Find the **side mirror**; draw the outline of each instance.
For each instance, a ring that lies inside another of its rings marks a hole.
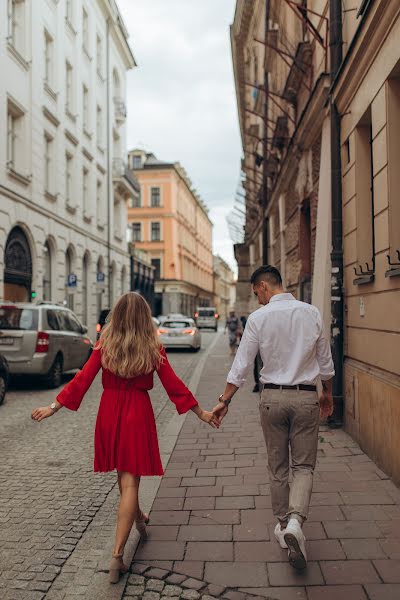
[[[88,327],[83,325],[81,327],[82,334],[86,334],[88,331]]]

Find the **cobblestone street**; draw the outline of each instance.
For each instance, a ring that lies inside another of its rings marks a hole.
[[[108,584],[107,570],[114,528],[117,492],[112,474],[100,477],[92,473],[92,435],[100,384],[97,380],[77,415],[65,411],[39,426],[29,421],[30,408],[39,402],[47,402],[54,394],[38,389],[12,390],[1,412],[2,465],[1,484],[0,575],[1,600],[135,599],[156,600],[167,598],[190,600],[265,598],[276,600],[397,600],[400,596],[400,491],[345,432],[321,427],[319,451],[309,520],[305,526],[309,563],[306,573],[298,574],[288,565],[287,557],[274,540],[265,448],[258,416],[258,396],[251,393],[251,376],[246,387],[236,398],[220,431],[211,430],[189,413],[176,441],[170,442],[176,413],[157,383],[153,396],[161,444],[174,445],[163,480],[144,478],[144,485],[154,486],[154,492],[143,508],[150,509],[149,539],[136,548],[137,534],[132,535],[129,559],[136,549],[129,574],[113,587]],[[169,353],[170,360],[184,380],[193,382],[193,372],[205,364],[196,395],[205,408],[211,408],[222,388],[230,362],[224,335],[203,334],[205,349],[198,356],[187,353]]]
[[[12,387],[0,412],[1,463],[0,486],[0,600],[15,598],[26,600],[43,598],[45,592],[49,598],[62,597],[61,592],[67,587],[75,568],[70,565],[63,569],[67,560],[74,552],[80,540],[87,535],[90,555],[85,555],[84,564],[86,571],[80,578],[81,583],[88,583],[104,551],[104,544],[113,532],[115,516],[115,474],[94,474],[92,465],[93,457],[93,434],[96,414],[101,391],[101,382],[98,376],[89,391],[78,413],[64,410],[39,425],[30,419],[31,408],[51,402],[55,396],[55,391],[45,389],[35,381],[32,386],[17,384]],[[161,448],[163,443],[163,434],[171,420],[177,418],[175,409],[156,377],[156,384],[151,396],[157,424]],[[188,383],[202,355],[214,338],[211,333],[203,333],[203,350],[197,355],[185,352],[169,352],[169,359],[179,375]],[[108,529],[104,528],[103,513],[109,516]],[[102,507],[99,524],[92,522]],[[93,537],[99,545],[97,550]]]

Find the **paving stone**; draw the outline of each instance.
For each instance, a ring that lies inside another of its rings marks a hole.
[[[247,595],[241,592],[235,591],[227,591],[223,596],[223,598],[225,598],[229,600],[246,600],[247,596]]]
[[[173,585],[178,585],[182,583],[186,578],[186,575],[179,574],[175,573],[173,573],[167,577],[165,581],[166,581],[166,583]]]
[[[213,584],[209,584],[207,587],[207,592],[211,595],[209,596],[219,597],[223,594],[226,588],[223,586],[221,586]]]
[[[380,581],[378,576],[371,562],[367,560],[350,560],[346,561],[328,561],[330,562],[321,561],[320,565],[326,582],[329,585],[346,584],[357,584],[376,583]]]
[[[342,539],[341,544],[348,559],[374,559],[387,558],[382,548],[382,547],[377,539]],[[321,557],[321,559],[328,559],[330,558]]]
[[[307,600],[305,588],[301,587],[286,587],[252,588],[240,588],[240,591],[248,593],[253,594],[252,599],[254,599],[255,595],[258,593],[263,600]]]
[[[184,600],[197,600],[201,598],[201,596],[199,592],[193,589],[187,589],[182,593],[181,598]]]
[[[154,579],[149,579],[146,583],[146,587],[145,585],[146,590],[152,591],[159,592],[161,593],[165,585],[163,581],[162,580]]]
[[[190,525],[197,525],[213,523],[216,524],[236,524],[240,523],[240,515],[239,510],[235,509],[229,510],[192,510],[189,522]]]
[[[275,540],[273,542],[257,541],[249,541],[235,542],[234,548],[235,561],[240,563],[245,562],[249,562],[253,563],[260,562],[268,562],[272,561],[277,562],[284,561],[287,557],[287,550],[283,550]],[[237,568],[241,568],[240,564]]]
[[[204,562],[196,560],[197,561],[184,560],[186,561],[175,561],[173,570],[175,572],[187,575],[188,577],[192,577],[203,581],[204,566]]]
[[[185,544],[183,542],[163,541],[153,541],[149,540],[144,544],[139,546],[134,559],[145,560],[153,559],[158,560],[181,560],[184,555]]]
[[[216,509],[251,509],[255,507],[255,501],[253,496],[243,496],[222,497],[216,497]]]
[[[301,572],[297,571],[290,566],[288,562],[283,562],[279,563],[270,563],[267,565],[270,584],[277,587],[290,585],[299,586],[322,585],[324,582],[320,568],[318,563],[314,562],[308,562],[306,570]]]
[[[199,590],[205,587],[206,586],[205,582],[192,578],[188,578],[190,579],[186,579],[182,584],[182,587],[195,590]]]
[[[174,585],[166,585],[163,591],[163,596],[168,597],[178,596],[179,597],[182,592],[183,591],[181,587]]]
[[[382,536],[380,530],[375,523],[367,521],[336,521],[334,522],[324,522],[323,524],[329,539],[330,538],[335,538],[339,539],[346,538],[378,538]]]
[[[309,561],[327,560],[338,560],[347,558],[345,554],[341,545],[338,540],[308,540],[306,545],[307,555]]]
[[[367,597],[361,585],[336,585],[331,587],[326,586],[307,587],[308,600],[367,600]],[[379,600],[383,600],[383,596],[382,598]]]
[[[144,585],[146,581],[145,577],[138,574],[132,574],[134,575],[130,575],[128,579],[128,583],[132,585]],[[148,569],[148,566],[144,565],[143,564],[144,570],[144,571]]]
[[[367,584],[364,586],[368,596],[369,600],[399,600],[400,596],[400,584]]]
[[[151,591],[145,591],[142,598],[144,599],[142,600],[158,600],[162,597],[161,596],[159,593]]]
[[[232,541],[232,525],[184,525],[179,528],[178,541]]]
[[[164,569],[158,568],[151,568],[150,570],[146,572],[146,578],[148,577],[156,579],[165,579],[170,573],[169,571]]]
[[[149,569],[149,566],[144,564],[136,563],[134,563],[131,568],[132,573],[138,574],[142,574],[143,573]]]
[[[145,589],[144,585],[136,585],[132,586],[128,585],[126,589],[126,595],[129,597],[142,597],[145,591]]]
[[[374,560],[373,563],[384,583],[400,583],[400,560]]]
[[[216,562],[214,563],[206,562],[204,580],[210,583],[234,587],[238,587],[255,586],[260,587],[268,585],[268,578],[265,563],[241,563],[240,570],[235,562]]]
[[[152,526],[157,525],[173,526],[174,525],[187,524],[189,520],[189,510],[160,511],[151,511],[151,520]]]

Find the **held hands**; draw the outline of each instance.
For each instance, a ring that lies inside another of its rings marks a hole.
[[[31,416],[32,419],[39,422],[48,417],[52,416],[55,412],[48,406],[46,407],[41,407],[33,410]]]
[[[214,408],[212,412],[213,416],[214,415],[218,422],[218,426],[220,426],[224,417],[225,417],[228,411],[228,407],[222,402],[219,402]]]
[[[220,424],[218,420],[215,415],[211,412],[203,410],[198,414],[199,419],[207,423],[212,427],[215,428],[219,428]]]
[[[323,390],[320,396],[319,400],[320,410],[320,414],[321,418],[325,418],[331,416],[333,413],[334,407],[332,394],[328,393],[327,391]]]

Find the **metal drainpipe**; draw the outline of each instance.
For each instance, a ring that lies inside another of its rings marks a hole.
[[[330,427],[340,427],[343,422],[343,366],[344,354],[343,350],[344,336],[344,310],[343,287],[343,248],[342,225],[342,184],[341,161],[340,132],[341,119],[332,96],[330,106],[331,142],[331,205],[332,213],[331,220],[332,241],[331,264],[331,337],[332,353],[335,366],[335,375],[333,383],[334,414],[327,420]],[[333,83],[342,62],[342,13],[341,0],[330,0],[329,37],[330,41],[331,83]]]
[[[263,190],[262,211],[263,215],[262,226],[262,241],[263,239],[262,260],[264,265],[268,265],[268,242],[269,230],[268,232],[269,224],[268,219],[266,216],[266,211],[268,204],[268,167],[267,165],[268,153],[267,128],[264,136],[263,151],[264,162],[263,167]],[[268,73],[265,69],[264,74],[264,87],[265,93],[264,116],[265,123],[267,123],[268,113],[268,94],[269,88],[268,83]],[[265,13],[265,39],[267,39],[269,27],[270,5],[270,0],[266,0]]]
[[[108,16],[107,20],[106,41],[106,67],[107,71],[106,82],[106,87],[107,101],[106,105],[107,109],[107,222],[107,261],[108,283],[108,308],[111,308],[111,303],[112,299],[111,294],[111,202],[112,200],[110,190],[111,180],[110,147],[110,80],[110,46],[109,41],[110,19]]]

